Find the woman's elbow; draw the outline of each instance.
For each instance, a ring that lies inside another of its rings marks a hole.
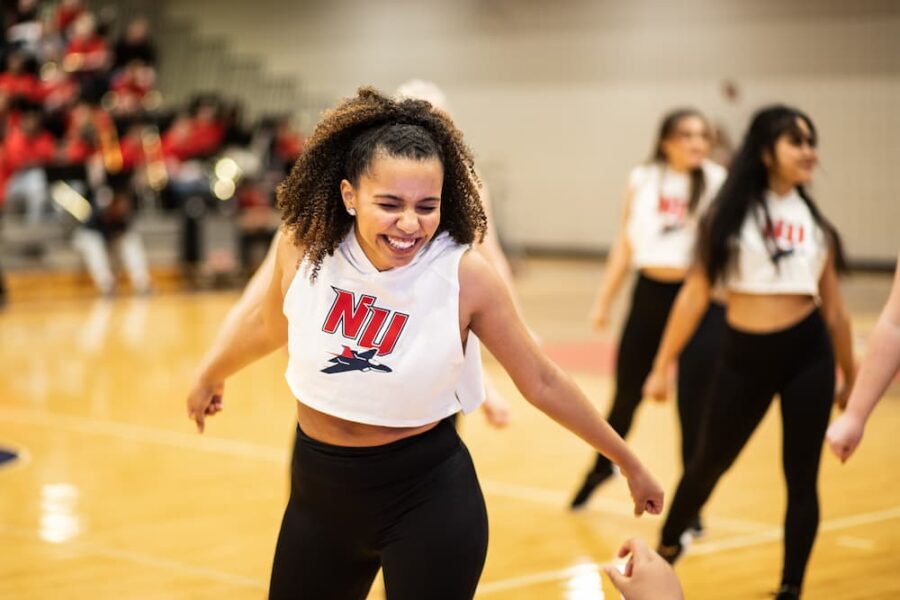
[[[557,395],[556,391],[558,390],[565,376],[555,365],[552,365],[541,369],[537,375],[522,384],[519,389],[522,394],[530,404],[541,410],[548,406]]]

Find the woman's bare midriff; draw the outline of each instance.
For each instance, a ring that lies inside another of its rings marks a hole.
[[[754,333],[767,333],[786,329],[800,322],[816,309],[817,305],[815,299],[808,295],[760,295],[729,292],[727,298],[727,312],[726,317],[728,324],[738,330]]]
[[[379,446],[422,433],[434,427],[438,422],[430,423],[416,427],[390,427],[366,424],[345,420],[316,410],[300,402],[297,402],[297,416],[300,427],[306,435],[318,441],[338,446],[359,447]]]
[[[668,267],[645,266],[640,268],[640,272],[646,277],[655,281],[667,283],[674,283],[683,281],[687,274],[687,269],[682,268]]]

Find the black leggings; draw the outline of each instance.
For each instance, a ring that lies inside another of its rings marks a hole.
[[[381,446],[359,448],[335,446],[311,439],[298,428],[292,464],[291,494],[283,519],[275,553],[269,595],[270,599],[365,600],[378,570],[382,566],[388,600],[464,600],[473,598],[486,556],[488,531],[485,504],[469,453],[448,419],[424,433]]]
[[[785,330],[766,334],[745,333],[728,327],[723,349],[723,361],[714,378],[708,411],[703,422],[698,450],[679,484],[662,531],[662,544],[676,545],[681,534],[706,502],[720,478],[730,467],[765,414],[775,394],[780,396],[783,437],[782,463],[788,494],[787,510],[785,519],[783,584],[800,587],[817,531],[819,519],[817,481],[821,449],[831,410],[835,385],[835,364],[830,338],[819,312],[815,311],[799,323]]]
[[[680,282],[674,283],[658,282],[640,274],[634,288],[630,311],[620,340],[616,361],[616,389],[607,421],[620,436],[625,437],[631,428],[635,413],[643,397],[642,388],[652,366],[670,311],[681,286]],[[695,450],[698,431],[708,396],[711,368],[716,363],[725,329],[724,307],[717,303],[711,303],[698,328],[679,358],[677,398],[682,437],[682,464],[688,464]],[[604,455],[597,454],[594,470],[598,473],[611,470],[611,463]]]

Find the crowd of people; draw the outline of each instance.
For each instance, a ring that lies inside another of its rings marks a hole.
[[[244,123],[241,104],[212,92],[196,94],[185,106],[168,104],[156,86],[159,59],[149,20],[140,16],[123,23],[107,12],[94,13],[80,0],[64,0],[54,6],[35,0],[3,2],[0,89],[0,214],[30,226],[62,220],[67,212],[78,223],[72,239],[100,293],[113,294],[117,282],[107,252],[116,247],[136,293],[150,292],[151,282],[142,242],[134,227],[135,213],[149,205],[183,215],[180,257],[188,268],[204,260],[198,228],[205,210],[233,197],[243,241],[251,243],[262,235],[267,243],[277,226],[253,213],[271,213],[275,185],[303,148],[303,138],[286,115],[270,115],[251,126]],[[234,151],[239,167],[216,189],[215,160]]]

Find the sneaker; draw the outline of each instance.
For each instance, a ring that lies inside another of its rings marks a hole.
[[[774,595],[776,600],[799,600],[800,596],[800,589],[799,587],[787,584],[783,584]]]
[[[684,552],[685,548],[685,544],[679,542],[673,545],[665,545],[660,543],[656,550],[659,555],[671,565],[674,565],[680,558]]]
[[[571,510],[577,510],[583,508],[597,487],[614,474],[611,466],[599,471],[590,471],[586,475],[582,485],[573,498],[570,504]]]
[[[702,521],[698,515],[689,525],[687,531],[694,539],[698,539],[702,538],[705,534],[705,530]]]

